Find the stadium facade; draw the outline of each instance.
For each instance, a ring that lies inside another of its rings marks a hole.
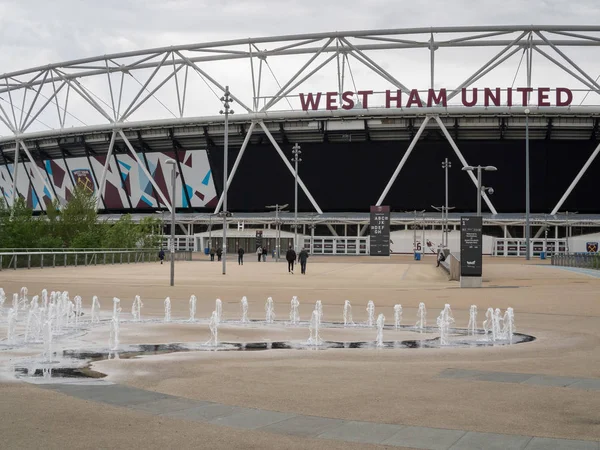
[[[171,210],[169,158],[177,162],[176,208],[180,224],[206,225],[222,207],[225,126],[220,98],[228,85],[236,112],[228,120],[228,211],[250,223],[266,223],[273,217],[266,205],[294,203],[295,172],[290,162],[292,145],[301,145],[299,209],[303,223],[318,222],[336,235],[334,224],[366,225],[371,204],[391,205],[393,226],[412,222],[415,210],[423,211],[433,224],[442,219],[432,208],[443,204],[445,182],[441,162],[447,157],[452,165],[449,173],[451,220],[475,211],[477,193],[475,175],[460,168],[470,165],[494,165],[498,170],[484,174],[484,184],[494,188],[494,195],[482,194],[486,224],[522,227],[526,204],[526,148],[529,144],[531,214],[537,228],[550,224],[563,226],[569,211],[580,226],[600,226],[598,184],[600,141],[599,68],[593,65],[600,53],[600,26],[506,26],[502,27],[457,27],[339,32],[213,42],[99,56],[12,72],[0,76],[0,122],[4,128],[0,142],[0,192],[9,206],[18,195],[40,214],[54,198],[65,203],[78,183],[98,195],[98,209],[109,217],[128,212],[140,214]]]

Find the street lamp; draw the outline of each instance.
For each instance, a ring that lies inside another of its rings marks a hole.
[[[490,187],[482,186],[482,171],[497,171],[497,168],[494,166],[465,166],[461,169],[464,171],[472,171],[477,170],[477,216],[481,216],[481,199],[483,191],[484,191],[491,195],[495,191]]]
[[[298,163],[302,161],[300,157],[301,152],[299,143],[295,143],[295,144],[292,148],[293,157],[292,160],[295,164],[295,205],[294,222],[295,232],[294,243],[295,251],[298,252],[298,190]]]
[[[170,255],[171,259],[170,264],[170,286],[174,286],[175,266],[175,221],[176,199],[176,161],[172,159],[168,159],[165,163],[172,166],[171,177],[171,221],[171,242]]]
[[[278,204],[274,205],[269,205],[265,208],[275,209],[276,217],[275,223],[276,225],[276,262],[280,261],[279,260],[280,250],[280,229],[279,212],[282,212],[289,204],[281,205]]]
[[[230,105],[233,101],[230,94],[229,87],[225,86],[224,96],[219,99],[224,104],[224,109],[219,112],[225,115],[224,146],[224,164],[223,171],[224,169],[223,186],[223,204],[222,208],[223,224],[223,244],[222,272],[224,276],[226,272],[227,236],[227,219],[228,215],[227,206],[227,195],[228,187],[227,183],[228,171],[228,119],[229,115],[234,113],[234,111],[230,109]]]
[[[525,139],[526,161],[526,209],[525,213],[526,217],[525,231],[526,249],[526,260],[530,260],[530,191],[530,178],[529,155],[529,115],[530,111],[527,107],[524,111],[525,115]]]

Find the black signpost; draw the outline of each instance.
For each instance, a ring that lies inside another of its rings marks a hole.
[[[477,216],[475,217],[461,217],[461,252],[460,256],[461,262],[461,277],[482,277],[482,217]]]
[[[370,256],[390,256],[390,206],[370,206]]]

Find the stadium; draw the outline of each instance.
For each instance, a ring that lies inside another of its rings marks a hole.
[[[368,250],[369,206],[391,206],[392,251],[402,253],[440,240],[445,222],[456,231],[461,215],[475,214],[477,201],[477,171],[460,170],[467,166],[494,166],[497,170],[483,173],[484,190],[482,196],[487,254],[523,256],[526,219],[530,219],[534,253],[570,250],[568,236],[583,235],[571,242],[571,251],[590,251],[588,235],[600,228],[600,204],[597,200],[597,174],[600,169],[600,108],[597,101],[600,90],[595,65],[600,44],[600,26],[475,26],[335,32],[201,43],[98,56],[5,73],[0,88],[0,190],[8,206],[21,196],[35,212],[43,214],[51,201],[67,202],[76,184],[96,193],[99,211],[110,221],[127,212],[137,218],[160,212],[167,223],[170,210],[176,208],[177,247],[201,249],[220,244],[225,176],[228,180],[226,214],[231,229],[228,250],[243,246],[253,251],[256,229],[262,229],[271,249],[280,235],[284,246],[293,241],[296,222],[304,244],[316,253],[365,254]],[[294,215],[296,178],[292,148],[299,144],[297,222]],[[170,189],[171,159],[176,160],[176,186],[174,200]],[[442,162],[449,161],[447,202]],[[442,206],[451,208],[446,217],[438,212]]]

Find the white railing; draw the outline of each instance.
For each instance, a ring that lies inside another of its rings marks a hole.
[[[315,237],[314,238],[308,237],[304,237],[304,247],[309,250],[309,254],[324,255],[369,255],[369,237],[335,237],[331,236],[323,237]]]
[[[493,256],[515,257],[525,257],[527,252],[526,249],[526,240],[523,238],[494,238],[492,252]],[[556,253],[564,253],[567,249],[567,244],[566,239],[541,239],[531,239],[531,252],[530,257],[540,257],[544,251],[546,258]]]

